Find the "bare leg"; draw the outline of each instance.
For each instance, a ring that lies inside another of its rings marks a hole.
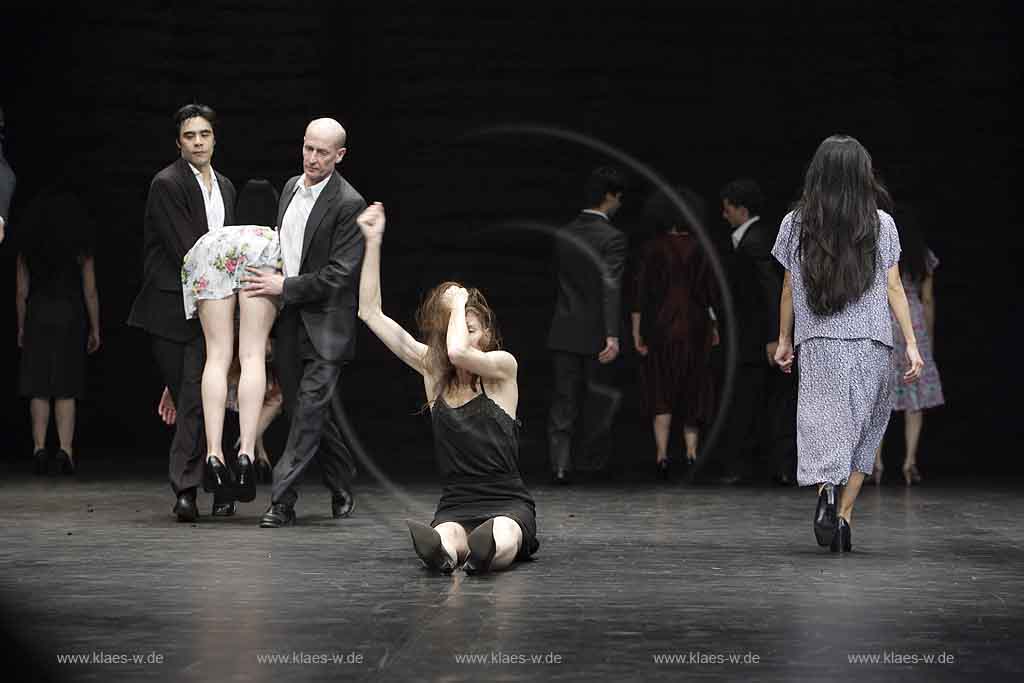
[[[911,483],[915,467],[920,436],[923,426],[923,412],[919,410],[913,411],[905,411],[905,432],[906,454],[903,466],[904,476],[908,484]]]
[[[61,449],[66,452],[71,459],[72,463],[74,462],[73,451],[73,442],[75,426],[76,408],[76,402],[74,398],[68,398],[66,399],[55,399],[54,404],[55,420]]]
[[[445,550],[454,561],[456,566],[461,565],[468,556],[469,552],[467,534],[462,525],[454,522],[446,522],[437,525],[435,529],[441,537],[442,545]]]
[[[45,449],[50,416],[50,398],[32,398],[30,402],[30,413],[32,421],[32,430],[34,446],[34,451]]]
[[[866,477],[865,473],[857,471],[851,474],[846,485],[842,489],[838,503],[837,515],[850,523],[854,504],[862,485]]]
[[[687,461],[692,463],[696,458],[697,450],[699,442],[699,430],[696,426],[690,425],[684,425],[684,440],[685,444]]]
[[[653,423],[653,428],[656,446],[656,460],[659,463],[666,459],[672,419],[672,414],[660,414],[654,416]]]
[[[516,521],[508,517],[500,516],[494,518],[493,533],[495,544],[495,554],[490,566],[491,571],[497,571],[508,568],[514,561],[522,544],[523,539],[522,530]]]
[[[239,297],[240,314],[239,355],[241,370],[238,388],[240,435],[240,454],[253,455],[257,438],[267,426],[260,429],[261,416],[266,392],[266,368],[267,340],[277,312],[276,303],[273,298],[243,295]]]
[[[224,463],[222,438],[227,392],[227,377],[234,353],[234,313],[236,296],[232,295],[224,299],[216,300],[199,300],[198,311],[206,345],[206,361],[203,372],[201,385],[202,403],[208,454],[213,455]]]

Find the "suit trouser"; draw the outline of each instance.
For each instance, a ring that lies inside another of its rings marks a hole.
[[[613,364],[603,365],[596,359],[596,354],[588,355],[553,350],[554,394],[550,410],[548,429],[550,461],[553,471],[573,469],[573,445],[582,399],[583,405],[582,426],[576,460],[577,470],[596,471],[607,467],[613,451],[612,425],[622,396],[613,383]]]
[[[718,443],[712,458],[718,463],[725,474],[738,475],[752,475],[754,459],[761,438],[767,379],[766,371],[772,369],[766,364],[741,361],[737,367],[731,400],[726,412],[722,416],[723,421]]]
[[[201,382],[205,359],[205,342],[201,334],[186,342],[179,342],[153,335],[151,339],[153,351],[164,381],[175,403],[176,413],[175,429],[169,453],[169,476],[171,485],[176,495],[187,489],[195,489],[201,482],[203,473],[205,449],[201,394]]]
[[[314,458],[319,462],[324,485],[333,493],[348,489],[355,472],[354,460],[340,431],[342,409],[339,382],[343,361],[328,361],[318,354],[309,339],[298,311],[285,309],[279,321],[274,353],[284,400],[284,408],[290,419],[290,428],[284,452],[274,469],[271,502],[293,506],[298,497],[296,488],[305,470]]]

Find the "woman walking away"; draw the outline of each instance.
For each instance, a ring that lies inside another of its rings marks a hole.
[[[831,136],[820,144],[807,170],[802,195],[793,211],[784,218],[772,253],[786,269],[780,306],[780,334],[775,359],[783,372],[792,372],[795,360],[799,362],[797,424],[798,484],[818,486],[818,502],[814,519],[814,531],[819,545],[830,545],[832,552],[851,551],[851,521],[854,503],[866,475],[872,471],[875,451],[884,436],[892,404],[891,358],[893,342],[889,308],[895,316],[905,339],[908,368],[901,378],[906,382],[917,381],[923,367],[899,271],[900,242],[892,216],[878,209],[876,198],[880,190],[868,151],[853,137]]]

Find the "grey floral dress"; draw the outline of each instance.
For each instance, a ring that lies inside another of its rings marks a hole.
[[[242,288],[247,267],[252,266],[257,268],[281,271],[283,267],[282,255],[278,233],[271,227],[251,225],[235,225],[213,230],[202,236],[185,256],[181,273],[185,318],[194,318],[197,314],[197,304],[199,300],[226,298]]]

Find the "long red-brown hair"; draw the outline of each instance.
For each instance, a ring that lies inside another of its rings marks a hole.
[[[451,287],[464,287],[460,282],[447,281],[438,285],[428,292],[416,313],[416,323],[423,341],[428,347],[426,358],[427,369],[430,374],[440,378],[437,394],[429,399],[431,403],[446,392],[449,388],[461,386],[456,367],[450,361],[447,351],[447,334],[450,318],[450,311],[443,301],[444,294]],[[465,287],[468,293],[466,308],[466,314],[475,314],[480,323],[483,334],[480,344],[480,350],[486,352],[502,349],[502,342],[495,315],[483,294],[479,289]],[[470,387],[475,391],[479,385],[480,379],[479,375],[471,375]]]

